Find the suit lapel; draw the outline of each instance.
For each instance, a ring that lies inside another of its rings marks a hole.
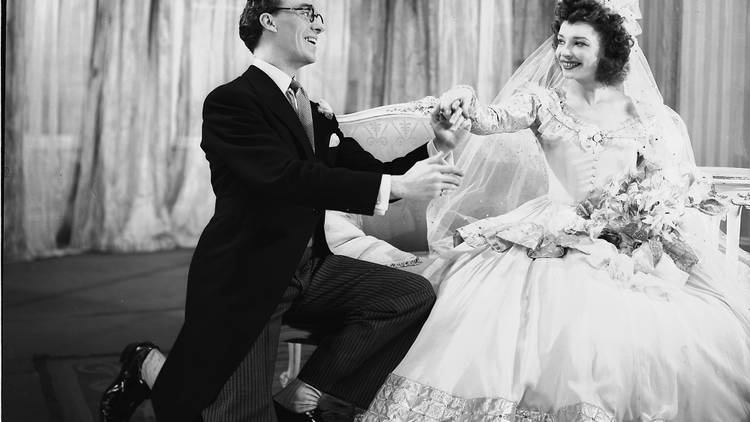
[[[288,128],[292,131],[296,142],[301,146],[307,159],[314,159],[314,154],[311,146],[307,139],[307,135],[297,114],[288,100],[271,78],[258,68],[254,66],[250,66],[243,76],[247,79],[270,110],[281,120],[286,123]],[[315,121],[315,111],[313,111],[313,121]],[[318,126],[314,122],[314,128]]]

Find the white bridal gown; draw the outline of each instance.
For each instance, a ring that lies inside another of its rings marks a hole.
[[[554,231],[562,228],[578,202],[590,192],[635,165],[638,150],[645,151],[659,141],[650,135],[643,115],[610,130],[601,130],[576,118],[566,107],[560,93],[542,88],[514,96],[509,102],[483,109],[471,132],[482,134],[511,132],[530,127],[535,132],[547,159],[550,193],[503,215],[482,220],[458,230],[466,241],[443,255],[428,269],[428,277],[440,283],[437,303],[412,348],[388,379],[362,419],[368,421],[544,421],[567,422],[613,421],[750,422],[750,329],[747,309],[732,307],[710,282],[721,273],[708,255],[687,274],[676,269],[668,257],[660,270],[627,278],[610,264],[618,259],[613,245],[597,239],[587,254],[572,249],[562,258],[530,259],[525,248],[516,245],[505,252],[495,252],[478,234],[492,227],[515,222],[537,222]]]

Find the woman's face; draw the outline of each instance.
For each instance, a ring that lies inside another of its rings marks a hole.
[[[571,23],[564,21],[561,26],[557,38],[556,57],[561,68],[563,77],[581,82],[592,82],[596,80],[595,77],[598,66],[600,55],[600,38],[598,34],[592,26],[583,22]]]

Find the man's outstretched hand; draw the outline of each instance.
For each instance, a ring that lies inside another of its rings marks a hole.
[[[445,118],[440,108],[436,107],[431,115],[431,125],[435,135],[435,145],[440,151],[447,152],[453,150],[459,143],[463,142],[470,136],[471,120],[464,117],[462,108],[458,107],[448,119]]]
[[[443,195],[458,188],[463,178],[463,172],[456,167],[446,163],[444,159],[444,153],[440,152],[434,156],[418,162],[403,175],[394,175],[391,179],[391,198],[399,198],[419,200],[430,200]]]

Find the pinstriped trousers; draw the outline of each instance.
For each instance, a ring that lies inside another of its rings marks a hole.
[[[332,334],[326,335],[300,372],[299,379],[326,393],[366,409],[387,376],[401,360],[415,339],[435,300],[433,289],[426,279],[407,272],[342,256],[331,255],[303,260],[274,314],[244,359],[224,386],[216,399],[202,414],[204,422],[218,422],[277,421],[271,396],[277,349],[282,322]]]

